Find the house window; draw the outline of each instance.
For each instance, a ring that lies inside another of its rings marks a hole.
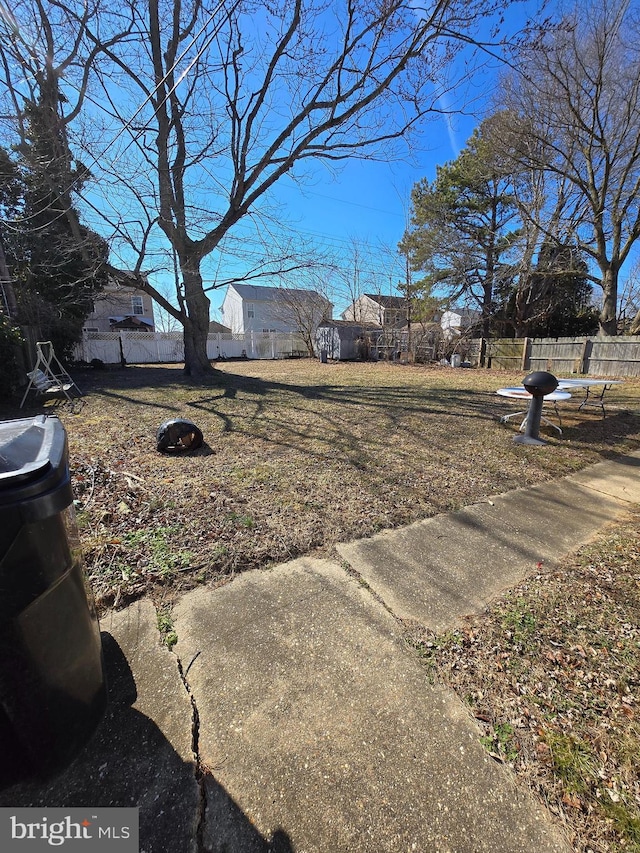
[[[254,318],[255,314],[255,308],[253,303],[248,303],[247,310],[247,316],[249,319]]]
[[[135,295],[131,297],[132,309],[132,315],[143,315],[144,311],[143,304],[143,300],[141,296]]]

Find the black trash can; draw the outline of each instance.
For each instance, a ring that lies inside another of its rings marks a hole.
[[[71,490],[67,438],[62,424],[56,417],[39,417],[0,422],[0,623],[3,634],[0,652],[0,780],[5,785],[29,775],[48,776],[63,768],[86,742],[95,729],[107,704],[99,626],[80,551]]]

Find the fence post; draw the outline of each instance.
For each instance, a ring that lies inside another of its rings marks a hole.
[[[527,362],[529,338],[525,337],[523,340],[523,345],[521,361],[521,371],[525,372],[524,371],[528,369],[528,365]]]
[[[488,370],[491,366],[491,362],[490,355],[487,360],[488,343],[486,339],[481,338],[479,360],[479,366],[484,367],[485,363]]]
[[[591,348],[590,345],[590,341],[589,337],[585,337],[583,345],[580,361],[579,371],[582,375],[588,373],[588,365]]]

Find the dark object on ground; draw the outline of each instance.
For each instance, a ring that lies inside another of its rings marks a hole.
[[[34,773],[45,778],[66,766],[92,735],[107,705],[98,622],[79,553],[74,519],[67,511],[72,502],[66,431],[59,420],[40,415],[34,418],[0,422],[0,617],[4,629],[0,661],[0,788]]]
[[[163,423],[158,429],[156,434],[157,446],[157,450],[161,452],[170,452],[194,450],[202,446],[203,442],[203,435],[199,428],[191,421],[184,419],[174,419]]]
[[[98,358],[93,358],[90,363],[93,368],[97,370],[103,370],[105,369],[105,365],[103,361],[102,360]]]

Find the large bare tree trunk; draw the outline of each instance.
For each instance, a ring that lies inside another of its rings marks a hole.
[[[185,363],[184,370],[185,374],[195,377],[203,377],[212,373],[213,368],[207,354],[207,340],[209,329],[209,317],[210,301],[203,289],[202,278],[199,267],[199,261],[191,258],[182,265],[182,269],[184,288],[184,298],[187,316],[184,323],[184,347]]]
[[[611,265],[603,271],[602,283],[603,295],[603,304],[600,316],[600,325],[599,334],[606,336],[615,336],[617,332],[617,281],[618,275],[616,270]]]

